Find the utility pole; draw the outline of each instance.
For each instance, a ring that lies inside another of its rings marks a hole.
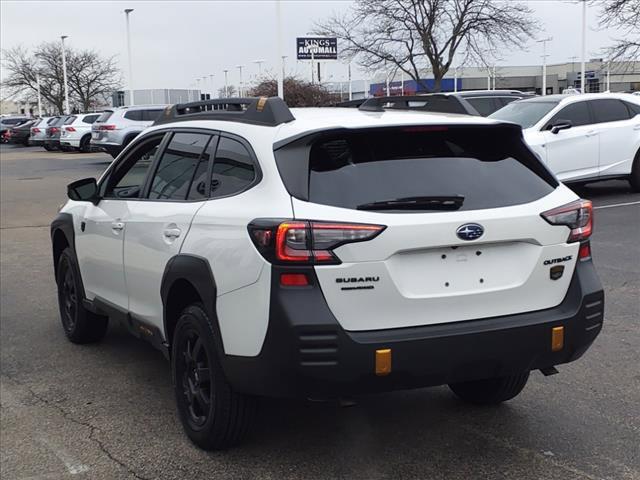
[[[64,86],[65,100],[65,115],[70,113],[69,101],[68,86],[67,75],[66,62],[65,47],[64,40],[69,36],[63,35],[62,37],[61,35],[62,55],[63,77]]]
[[[586,44],[587,14],[587,0],[582,0],[583,4],[582,13],[582,47],[581,70],[581,93],[586,93],[586,76],[585,72],[586,68]]]
[[[129,105],[134,106],[133,82],[132,63],[131,43],[130,36],[130,13],[134,11],[134,9],[125,9],[124,11],[126,18],[126,32],[127,46],[128,64],[128,68],[129,100]]]
[[[549,37],[544,39],[538,40],[537,43],[543,43],[543,52],[542,59],[543,57],[542,76],[542,95],[546,97],[547,85],[547,59],[546,48],[546,44],[554,38]]]

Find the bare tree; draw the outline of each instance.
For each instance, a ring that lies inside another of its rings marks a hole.
[[[328,106],[334,104],[339,101],[339,97],[331,93],[324,87],[320,85],[310,83],[294,77],[286,77],[284,80],[284,93],[286,102],[289,107],[311,107]],[[263,77],[260,83],[249,90],[249,96],[277,96],[277,78]]]
[[[606,28],[617,28],[621,33],[619,37],[615,39],[615,43],[612,47],[608,48],[606,53],[609,59],[614,60],[640,60],[640,0],[598,0],[594,2],[602,6],[600,25]]]
[[[218,89],[218,95],[220,98],[233,97],[237,95],[237,90],[235,86],[231,85],[227,85],[226,90],[225,92],[225,87],[222,87]]]
[[[421,80],[421,70],[429,66],[434,76],[434,91],[440,91],[442,79],[452,66],[457,55],[466,59],[471,58],[486,66],[490,65],[490,60],[498,57],[499,50],[506,47],[522,48],[533,35],[538,25],[533,19],[531,9],[516,1],[474,0],[357,0],[350,13],[341,16],[335,13],[326,20],[316,25],[316,33],[338,37],[343,41],[342,54],[346,57],[356,57],[359,64],[369,71],[386,70],[403,71],[428,91],[427,83]]]
[[[40,44],[32,53],[21,46],[2,51],[2,64],[8,75],[3,84],[11,95],[33,98],[37,90],[38,76],[40,81],[41,96],[52,105],[59,113],[63,113],[64,103],[64,88],[61,45],[56,42]],[[66,57],[70,102],[75,110],[88,111],[93,102],[100,101],[120,87],[121,79],[114,57],[103,58],[95,51],[77,51],[67,47],[65,53]]]

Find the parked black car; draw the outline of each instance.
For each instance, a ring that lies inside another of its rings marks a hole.
[[[375,97],[344,102],[336,105],[340,107],[356,107],[364,110],[371,109],[388,109],[417,110],[442,113],[454,113],[478,116],[487,116],[513,101],[532,96],[532,94],[513,90],[489,90],[485,91],[472,91],[426,94],[406,96],[393,96]]]
[[[38,121],[32,120],[15,127],[9,129],[6,134],[8,142],[14,144],[20,144],[25,146],[29,145],[30,132],[31,127]]]
[[[20,125],[30,120],[30,118],[22,116],[17,116],[13,117],[4,117],[0,118],[0,141],[5,144],[8,140],[8,135],[4,135],[12,128]]]

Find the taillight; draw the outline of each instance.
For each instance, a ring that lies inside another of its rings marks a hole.
[[[101,125],[97,128],[100,130],[114,130],[116,129],[116,125],[110,124],[106,125]]]
[[[69,132],[75,132],[76,130],[75,128],[71,126],[67,126],[66,128],[65,126],[65,130]]]
[[[591,258],[591,253],[590,244],[587,240],[587,242],[585,242],[580,245],[579,254],[578,256],[580,260],[587,260]]]
[[[341,264],[340,260],[332,250],[344,244],[372,240],[387,227],[379,225],[298,220],[284,221],[258,219],[248,225],[249,234],[257,249],[269,262],[277,264]]]
[[[31,129],[32,133],[40,133],[40,129],[35,127]]]
[[[586,240],[591,236],[593,228],[593,210],[591,201],[580,199],[569,204],[541,213],[542,217],[548,222],[553,225],[565,225],[571,229],[567,242],[574,242]]]
[[[49,130],[50,135],[51,134],[54,134],[58,132],[59,132],[59,128],[55,127],[51,127]]]

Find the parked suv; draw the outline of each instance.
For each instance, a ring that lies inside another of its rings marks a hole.
[[[355,100],[339,103],[338,107],[361,107],[376,110],[381,106],[386,109],[414,110],[430,112],[463,114],[477,116],[487,116],[516,100],[531,97],[532,94],[511,90],[489,90],[485,91],[472,91],[396,96],[375,97]]]
[[[35,123],[31,128],[29,143],[33,146],[43,146],[46,135],[46,128],[57,120],[60,116],[54,116],[52,117],[44,117]]]
[[[476,404],[495,404],[514,398],[524,387],[532,369],[556,374],[555,366],[579,359],[598,335],[603,323],[604,295],[591,258],[592,206],[558,181],[524,144],[519,126],[478,117],[351,109],[289,109],[280,98],[214,100],[169,107],[155,125],[136,138],[98,179],[78,180],[68,186],[68,201],[50,227],[60,311],[65,333],[73,343],[97,342],[106,332],[108,317],[122,321],[133,333],[157,346],[171,361],[178,412],[188,436],[203,449],[225,448],[240,441],[250,423],[256,396],[331,398],[356,394],[447,384],[460,398]]]
[[[511,121],[521,126],[527,143],[563,182],[580,182],[584,183],[615,178],[628,179],[634,191],[640,192],[640,100],[629,94],[603,94],[556,95],[518,101],[493,114],[492,118],[503,121]]]
[[[83,152],[90,152],[91,126],[101,114],[99,113],[91,113],[89,114],[79,114],[69,117],[61,129],[60,138],[60,146],[64,149],[79,150]]]
[[[115,158],[135,137],[154,122],[163,111],[164,105],[145,105],[139,106],[123,107],[105,110],[92,125],[91,145],[105,151]]]

